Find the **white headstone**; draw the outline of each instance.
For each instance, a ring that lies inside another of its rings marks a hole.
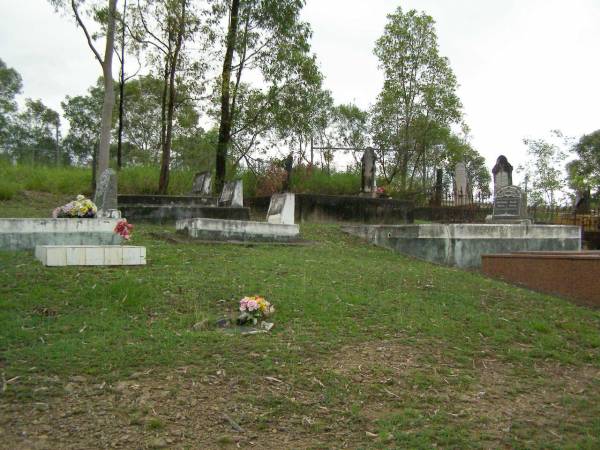
[[[284,193],[282,194],[276,194],[272,195],[267,215],[267,222],[275,224],[295,224],[295,194],[291,193]]]

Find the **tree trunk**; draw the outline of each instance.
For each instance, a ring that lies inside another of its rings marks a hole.
[[[170,64],[169,82],[168,89],[169,93],[168,98],[166,129],[165,140],[161,160],[161,169],[159,181],[159,194],[166,195],[169,181],[169,170],[171,155],[171,145],[176,91],[175,82],[175,76],[177,68],[178,59],[183,40],[183,35],[185,31],[185,16],[186,0],[182,0],[181,5],[181,15],[179,25],[177,29],[177,39],[176,46]]]
[[[124,71],[125,65],[125,20],[127,1],[125,0],[123,8],[121,43],[121,56],[120,60],[121,64],[120,75],[119,98],[118,136],[117,151],[117,167],[120,171],[122,167],[122,140],[123,126],[124,104],[124,91],[125,75]]]
[[[231,138],[231,130],[232,120],[230,108],[230,85],[233,55],[238,29],[238,19],[240,0],[232,0],[231,5],[231,13],[227,36],[226,47],[222,73],[221,102],[221,111],[219,132],[216,156],[216,165],[215,188],[218,191],[222,190],[225,181],[227,153]]]
[[[104,80],[104,99],[103,103],[101,124],[100,141],[97,162],[97,172],[100,176],[109,166],[109,160],[110,142],[112,123],[112,115],[114,104],[114,97],[112,71],[112,60],[114,48],[115,21],[117,0],[109,0],[109,4],[107,28],[105,53],[102,65]]]

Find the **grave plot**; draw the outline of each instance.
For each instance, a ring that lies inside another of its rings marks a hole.
[[[176,221],[176,231],[186,233],[191,237],[205,240],[222,241],[248,241],[281,242],[294,241],[299,239],[299,226],[294,223],[294,207],[295,199],[294,194],[276,194],[272,196],[266,222],[235,220],[225,220],[202,218],[195,218]]]

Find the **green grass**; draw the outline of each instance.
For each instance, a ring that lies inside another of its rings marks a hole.
[[[341,233],[336,226],[303,225],[302,237],[315,243],[307,246],[178,244],[165,238],[173,233],[172,227],[141,225],[135,228],[133,244],[147,246],[147,267],[93,268],[44,268],[27,252],[0,252],[0,367],[6,379],[21,377],[4,392],[5,401],[25,405],[47,401],[63,392],[45,388],[49,377],[67,378],[78,375],[111,383],[148,370],[163,384],[163,372],[182,367],[193,367],[194,380],[211,379],[220,371],[238,388],[231,401],[245,407],[245,427],[269,434],[275,420],[311,440],[295,446],[331,447],[331,429],[351,430],[352,448],[511,447],[600,447],[600,313],[486,278],[476,273],[432,265],[377,248]],[[269,335],[243,336],[225,334],[214,326],[215,319],[233,313],[239,298],[256,293],[264,295],[276,306],[275,328]],[[141,432],[168,431],[171,422],[158,418],[135,418],[145,424]],[[43,215],[55,197],[42,198],[34,208],[22,206],[29,215]],[[0,215],[12,213],[24,200],[17,198],[0,204]],[[291,391],[276,391],[264,379],[268,376],[282,381]],[[178,398],[176,384],[170,384],[166,402]],[[506,425],[502,410],[510,417]]]

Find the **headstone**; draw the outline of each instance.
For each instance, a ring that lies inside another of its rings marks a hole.
[[[443,188],[443,169],[438,169],[436,172],[435,196],[435,198],[434,202],[435,206],[441,206],[442,202]]]
[[[276,194],[272,195],[267,215],[267,222],[277,224],[295,224],[295,195],[292,193],[284,193],[282,194]]]
[[[465,205],[469,203],[469,198],[467,188],[467,176],[465,163],[460,163],[456,164],[455,169],[455,205]]]
[[[103,172],[97,184],[94,202],[98,208],[97,217],[104,218],[120,218],[120,212],[118,211],[117,196],[117,175],[115,171],[109,168]]]
[[[577,190],[576,195],[574,209],[575,214],[589,214],[591,205],[591,193],[589,187],[585,190]]]
[[[227,182],[224,186],[218,202],[219,206],[238,207],[243,207],[243,184],[242,180],[237,180],[232,182]]]
[[[518,221],[524,219],[522,206],[523,204],[523,194],[521,189],[516,186],[507,186],[497,191],[494,199],[492,221],[509,221],[514,220]]]
[[[195,175],[191,193],[194,195],[209,196],[211,195],[211,185],[212,177],[210,172],[200,172]]]
[[[507,186],[511,186],[513,184],[512,179],[513,166],[509,163],[507,159],[504,155],[500,155],[497,160],[496,165],[493,167],[492,171],[494,183],[494,192],[495,196],[498,191]]]
[[[375,195],[376,191],[376,157],[375,152],[373,148],[367,148],[364,153],[362,157],[362,167],[361,188],[361,192],[364,194]]]
[[[293,155],[291,152],[286,158],[284,161],[284,168],[286,172],[286,177],[283,188],[283,192],[288,192],[290,189],[291,183],[291,179],[293,167]]]

